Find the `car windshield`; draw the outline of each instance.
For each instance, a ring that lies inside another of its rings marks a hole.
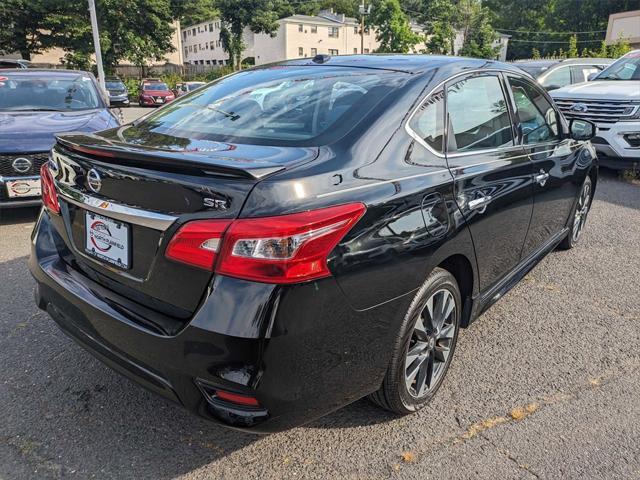
[[[0,110],[7,111],[52,111],[85,110],[98,108],[102,107],[97,90],[92,79],[87,74],[69,75],[60,75],[48,72],[39,75],[15,73],[0,73]]]
[[[164,91],[169,90],[168,86],[164,83],[158,82],[153,82],[155,83],[151,83],[145,84],[143,86],[143,90],[158,91]]]
[[[533,63],[531,64],[517,64],[518,67],[523,70],[529,74],[533,77],[536,78],[549,69],[553,64],[551,63],[545,64]]]
[[[123,83],[119,81],[109,81],[105,82],[106,89],[113,90],[124,89],[125,87]]]
[[[197,90],[195,89],[202,87],[200,86],[206,85],[203,83],[195,83],[191,84],[187,84],[187,90],[190,91]]]
[[[128,130],[127,134],[138,137],[162,134],[180,138],[278,145],[315,145],[329,138],[313,140],[326,132],[333,138],[362,119],[382,98],[405,82],[408,75],[392,71],[338,67],[319,67],[276,66],[243,72],[223,78],[204,87],[144,119]]]
[[[604,70],[596,77],[596,80],[640,80],[640,50],[624,56]]]

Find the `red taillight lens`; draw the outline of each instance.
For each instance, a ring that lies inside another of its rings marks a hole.
[[[230,220],[199,220],[186,223],[177,232],[167,247],[166,256],[171,259],[209,270],[215,269],[216,273],[259,282],[284,284],[297,283],[330,276],[327,260],[330,253],[351,228],[362,216],[366,209],[362,203],[355,203],[294,214],[271,217]]]
[[[257,399],[253,397],[238,394],[221,390],[217,390],[215,393],[215,397],[228,402],[244,406],[249,406],[256,407],[260,405]]]
[[[212,271],[222,238],[224,232],[230,224],[231,220],[200,220],[187,223],[181,227],[170,241],[165,254],[170,259]]]
[[[305,212],[275,217],[240,219],[233,222],[225,234],[221,252],[216,267],[216,273],[266,283],[296,283],[331,276],[327,263],[328,255],[365,212],[365,207],[361,202]]]
[[[52,212],[58,214],[60,213],[60,208],[56,193],[54,181],[47,162],[46,162],[40,167],[41,189],[42,200],[45,207]]]

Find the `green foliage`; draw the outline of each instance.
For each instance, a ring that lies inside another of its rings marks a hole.
[[[462,30],[464,36],[463,41],[463,45],[459,53],[460,55],[479,58],[493,59],[497,57],[500,47],[494,45],[499,36],[491,25],[491,12],[486,8],[482,6],[479,0],[460,0],[459,5],[460,17],[459,26]]]
[[[569,58],[575,58],[579,56],[577,35],[573,34],[569,39],[569,48],[567,52],[568,59]]]
[[[632,49],[628,41],[624,40],[623,38],[619,38],[614,44],[608,46],[607,52],[610,58],[618,58],[624,55],[632,50]]]
[[[532,59],[540,59],[541,57],[540,52],[537,48],[533,48],[532,53]]]
[[[456,35],[456,26],[459,21],[459,13],[456,5],[453,0],[425,0],[421,13],[418,17],[419,22],[425,26],[426,42],[427,52],[437,54],[454,54],[454,43]]]
[[[217,12],[213,0],[170,0],[170,7],[173,17],[180,21],[182,27],[184,27],[211,20],[213,18],[217,17]]]
[[[123,81],[126,86],[129,93],[129,97],[130,99],[134,99],[138,97],[139,93],[139,83],[140,83],[139,79],[135,78],[127,78],[123,79]]]
[[[277,20],[292,14],[293,10],[286,0],[217,0],[216,4],[222,24],[221,42],[225,51],[229,54],[230,59],[237,69],[241,68],[240,64],[245,47],[242,37],[244,28],[248,27],[255,33],[264,33],[275,36],[279,26]]]
[[[407,53],[417,44],[423,40],[422,36],[416,33],[411,30],[408,17],[402,10],[399,0],[377,0],[373,4],[368,23],[376,28],[376,38],[380,44],[376,52],[385,53]]]

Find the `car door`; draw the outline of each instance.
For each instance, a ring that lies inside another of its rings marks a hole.
[[[514,104],[520,140],[525,151],[533,163],[533,193],[534,201],[532,217],[523,252],[524,258],[543,246],[565,227],[580,185],[576,180],[576,174],[579,144],[568,138],[562,138],[560,115],[544,92],[536,85],[525,78],[507,73],[507,81]]]
[[[532,211],[532,166],[531,161],[520,146],[516,145],[512,116],[505,86],[499,73],[478,73],[454,80],[446,85],[447,132],[446,147],[447,162],[453,176],[456,201],[470,229],[477,256],[480,290],[487,291],[518,265]]]

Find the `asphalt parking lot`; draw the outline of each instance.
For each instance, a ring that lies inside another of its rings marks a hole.
[[[612,174],[603,174],[581,244],[571,252],[554,252],[468,330],[462,332],[450,373],[434,402],[417,415],[400,418],[384,413],[364,399],[300,429],[268,436],[254,436],[227,430],[196,418],[111,371],[60,332],[46,314],[36,309],[32,296],[33,283],[26,266],[30,235],[38,210],[0,211],[0,478],[131,478],[140,479],[261,478],[640,478],[640,187],[618,181]],[[139,108],[123,109],[129,119],[139,114]]]

